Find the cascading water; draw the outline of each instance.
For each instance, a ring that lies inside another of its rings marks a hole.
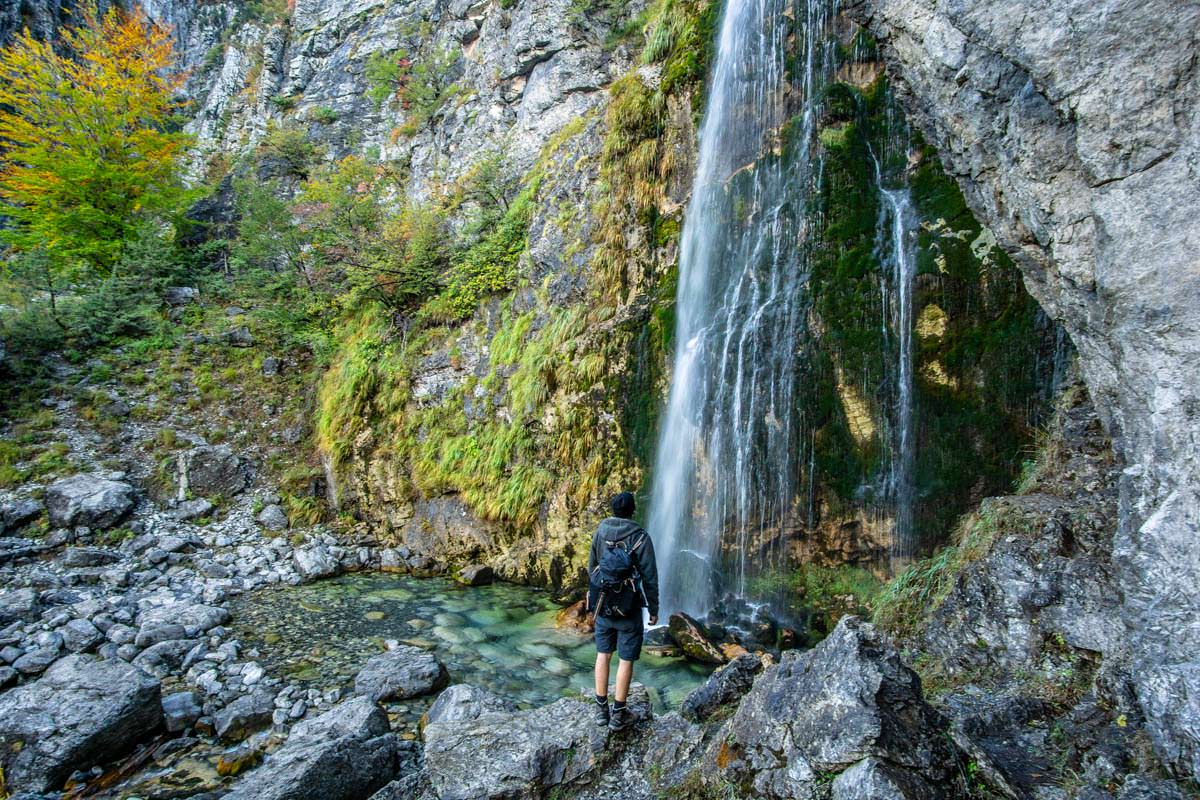
[[[822,90],[831,73],[835,46],[827,34],[833,13],[826,0],[729,0],[724,12],[700,142],[699,164],[682,234],[673,379],[658,445],[649,523],[659,542],[664,610],[706,614],[720,589],[744,596],[756,573],[783,558],[781,541],[798,514],[795,503],[798,462],[809,459],[812,442],[803,432],[796,399],[800,345],[807,307],[808,205],[820,169],[812,151]]]

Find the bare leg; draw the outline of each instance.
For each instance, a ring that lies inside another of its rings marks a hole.
[[[618,702],[625,702],[627,698],[633,675],[634,663],[620,658],[617,673],[615,692],[615,700]],[[607,663],[605,669],[605,674],[607,677]]]
[[[610,663],[612,657],[612,653],[597,653],[594,671],[595,683],[595,692],[598,697],[606,697],[608,693],[608,682]],[[620,673],[618,671],[618,682]]]

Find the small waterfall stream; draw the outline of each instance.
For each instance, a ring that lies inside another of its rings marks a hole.
[[[707,614],[720,590],[743,596],[756,574],[781,560],[784,534],[806,510],[794,508],[800,462],[809,460],[812,444],[798,416],[798,364],[807,308],[808,206],[820,168],[812,151],[822,91],[830,76],[836,46],[827,34],[833,13],[828,0],[729,0],[724,12],[700,142],[699,163],[682,233],[673,379],[657,450],[649,524],[659,538],[664,610]]]

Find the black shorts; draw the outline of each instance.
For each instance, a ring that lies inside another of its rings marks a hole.
[[[615,625],[602,617],[596,618],[594,635],[598,653],[610,653],[617,652],[620,660],[631,661],[637,661],[640,655],[643,639],[643,630],[640,624],[635,627],[628,625]]]

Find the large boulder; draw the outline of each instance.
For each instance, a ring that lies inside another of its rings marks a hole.
[[[24,498],[0,505],[0,534],[7,532],[13,532],[37,518],[45,509],[44,504],[39,500],[32,498]]]
[[[297,572],[306,580],[313,580],[336,575],[340,570],[340,565],[338,561],[327,548],[321,545],[316,545],[296,550],[293,555],[293,562]]]
[[[705,765],[706,779],[753,787],[754,797],[788,799],[810,798],[838,774],[838,797],[951,798],[964,794],[958,782],[959,753],[950,745],[945,721],[923,700],[918,676],[902,664],[896,651],[874,627],[847,616],[821,644],[807,652],[788,651],[777,665],[768,668],[742,700]],[[872,786],[892,785],[891,793],[864,788],[868,779]]]
[[[217,496],[231,497],[245,490],[250,482],[248,465],[227,445],[195,447],[180,455],[178,463],[178,494],[180,500],[185,500],[188,495],[212,497]]]
[[[319,716],[306,720],[295,727],[284,745],[226,795],[224,800],[307,800],[312,797],[327,800],[361,800],[384,786],[396,776],[399,747],[399,737],[391,733],[387,716],[377,704],[366,697],[350,699]]]
[[[60,659],[38,680],[0,694],[0,762],[9,786],[35,792],[58,790],[71,772],[123,756],[137,741],[160,728],[162,717],[159,682],[134,666],[118,660],[95,661],[79,654]]]
[[[739,656],[713,673],[706,682],[687,695],[681,704],[680,713],[684,718],[694,722],[701,722],[711,718],[740,699],[753,685],[755,678],[763,669],[762,660],[757,656],[747,653]]]
[[[460,719],[429,723],[424,728],[425,766],[434,789],[442,800],[483,800],[487,798],[542,798],[556,786],[569,784],[587,776],[594,770],[607,741],[607,728],[594,724],[590,705],[577,699],[565,698],[545,707],[513,713],[488,713],[474,719]]]
[[[271,724],[273,713],[275,709],[273,692],[263,689],[237,698],[215,715],[216,734],[224,741],[238,741],[247,737],[256,730]]]
[[[469,684],[457,684],[448,687],[439,695],[424,717],[425,724],[471,719],[477,719],[487,714],[512,712],[517,710],[515,703]]]
[[[94,474],[77,474],[54,482],[46,489],[46,505],[50,524],[54,527],[67,528],[82,526],[98,529],[104,529],[112,527],[128,514],[134,506],[134,491],[131,485],[122,481],[111,480]]]
[[[368,660],[355,679],[354,692],[375,701],[386,700],[401,700],[429,693],[445,686],[449,676],[444,666],[433,653],[412,646],[400,645]]]

